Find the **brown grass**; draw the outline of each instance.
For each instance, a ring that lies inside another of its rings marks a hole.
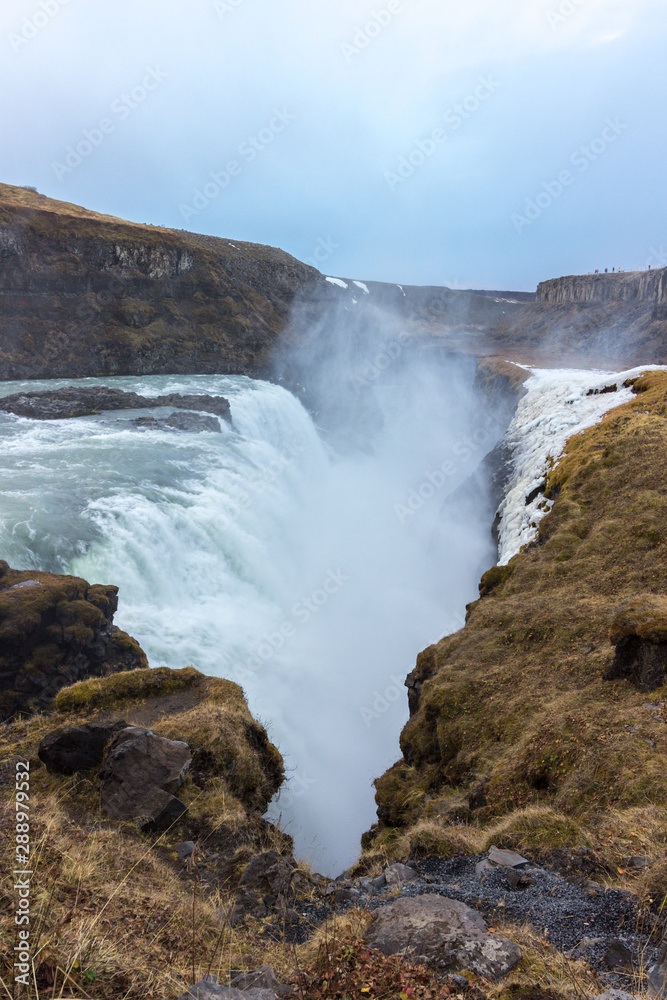
[[[626,852],[625,833],[638,813],[667,807],[667,710],[650,711],[667,700],[667,686],[649,696],[639,692],[626,680],[602,680],[613,656],[609,630],[617,608],[645,594],[660,608],[667,585],[667,374],[656,371],[637,380],[635,400],[610,412],[600,424],[568,441],[565,456],[549,475],[548,489],[556,499],[553,511],[541,522],[539,540],[517,556],[470,609],[467,627],[423,653],[416,669],[425,683],[419,710],[400,737],[404,759],[377,781],[377,798],[385,825],[420,854],[428,843],[469,840],[472,847],[498,835],[497,822],[505,821],[504,842],[525,850],[594,843],[613,865]],[[645,850],[656,862],[664,855],[664,842],[652,827],[644,842]],[[460,833],[452,815],[471,830]],[[379,833],[383,846],[391,839],[386,830]]]

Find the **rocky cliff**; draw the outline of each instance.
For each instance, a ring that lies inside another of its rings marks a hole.
[[[535,302],[527,305],[520,313],[503,318],[491,332],[488,339],[489,351],[509,358],[537,364],[622,368],[651,363],[661,364],[667,361],[667,268],[653,271],[572,276],[547,281],[539,285]]]
[[[45,709],[62,688],[84,679],[148,666],[146,657],[136,641],[112,624],[118,605],[118,588],[113,586],[91,585],[78,578],[34,571],[17,571],[10,569],[5,561],[0,560],[0,722],[16,714]]]
[[[484,354],[483,341],[488,330],[524,306],[524,297],[478,294],[439,288],[414,288],[370,282],[364,286],[350,281],[329,282],[316,270],[275,248],[127,222],[44,197],[27,189],[0,185],[0,379],[172,373],[239,373],[257,377],[271,375],[273,353],[298,297],[305,321],[331,307],[352,308],[367,296],[379,313],[392,309],[413,335],[433,337],[453,348]]]
[[[11,379],[110,374],[240,372],[254,376],[266,372],[274,342],[285,324],[295,292],[319,281],[318,273],[280,250],[129,223],[52,200],[23,189],[0,185],[0,378]]]

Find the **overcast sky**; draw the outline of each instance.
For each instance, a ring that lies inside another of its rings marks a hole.
[[[44,194],[129,219],[278,246],[334,275],[422,284],[531,290],[544,278],[605,268],[667,264],[666,189],[667,4],[662,0],[339,0],[117,0],[112,4],[80,0],[4,0],[0,12],[2,135],[0,181],[34,186]]]

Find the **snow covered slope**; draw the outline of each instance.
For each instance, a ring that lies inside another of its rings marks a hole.
[[[504,443],[513,454],[513,469],[504,500],[500,506],[499,545],[498,565],[504,565],[537,535],[537,525],[553,506],[553,501],[545,499],[542,492],[549,469],[559,461],[568,439],[596,423],[611,409],[628,402],[633,398],[632,388],[623,386],[625,382],[645,371],[657,369],[662,366],[644,366],[619,373],[588,370],[558,369],[526,369],[532,374],[525,384],[527,392],[520,402],[515,416],[505,436]],[[637,407],[641,408],[641,399],[637,397]]]

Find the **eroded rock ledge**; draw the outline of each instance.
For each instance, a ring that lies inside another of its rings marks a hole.
[[[41,420],[70,418],[92,415],[107,411],[169,407],[182,410],[209,413],[231,422],[229,401],[222,396],[169,394],[156,397],[146,397],[139,394],[99,385],[101,386],[68,387],[52,390],[13,394],[0,399],[0,410],[20,416]]]

